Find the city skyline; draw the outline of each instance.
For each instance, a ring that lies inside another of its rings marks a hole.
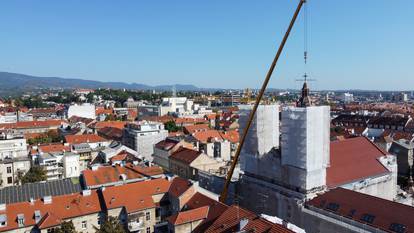
[[[128,1],[121,4],[76,1],[69,3],[55,3],[49,0],[40,4],[31,1],[3,3],[0,26],[6,33],[0,40],[4,46],[0,60],[0,70],[39,76],[53,76],[103,81],[137,82],[150,85],[171,84],[192,84],[198,87],[259,88],[297,2],[265,1],[253,4],[246,2],[220,2],[198,3],[186,1],[175,3],[149,3]],[[306,72],[318,80],[310,85],[314,90],[329,89],[407,90],[414,82],[410,75],[410,59],[413,49],[408,46],[414,37],[414,31],[408,30],[412,22],[409,10],[414,3],[402,1],[378,1],[373,5],[367,2],[351,1],[343,2],[309,1],[309,64],[305,70],[303,63],[303,15],[300,15],[275,73],[268,88],[283,88],[299,89],[302,83],[294,81]]]

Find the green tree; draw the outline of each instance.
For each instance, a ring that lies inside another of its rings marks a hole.
[[[165,123],[164,126],[167,131],[168,129],[168,132],[176,132],[182,129],[180,128],[182,127],[177,126],[175,122],[173,121],[169,121]]]
[[[76,233],[76,231],[74,225],[72,221],[66,221],[62,222],[61,226],[55,229],[54,232],[55,233]]]
[[[124,228],[118,219],[111,216],[102,223],[99,229],[95,227],[96,233],[123,233],[127,232],[124,229]]]
[[[32,166],[29,171],[23,176],[21,180],[22,184],[37,182],[44,181],[47,179],[46,172],[42,167],[38,166]]]

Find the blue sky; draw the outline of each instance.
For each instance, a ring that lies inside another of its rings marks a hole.
[[[0,1],[0,70],[42,76],[55,76],[107,81],[137,82],[151,85],[180,83],[206,87],[241,88],[249,87],[256,88],[260,86],[298,1],[294,0],[213,0],[205,1],[183,0],[171,1],[167,0],[141,1],[130,0],[116,1],[82,0],[64,1],[42,0]],[[414,19],[412,12],[414,0],[309,0],[309,62],[306,68],[303,64],[303,19],[300,15],[269,86],[275,88],[299,88],[301,84],[295,81],[306,71],[318,80],[310,85],[315,89],[362,89],[403,90],[414,89]]]

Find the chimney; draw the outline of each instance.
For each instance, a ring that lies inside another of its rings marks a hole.
[[[43,199],[44,204],[51,204],[52,202],[52,196],[44,196]]]
[[[83,190],[82,193],[83,196],[90,196],[91,194],[91,190]]]
[[[34,215],[36,225],[41,219],[42,218],[40,210],[35,210]]]
[[[242,231],[244,228],[245,227],[246,227],[249,222],[249,219],[245,218],[241,218],[243,219],[240,219],[240,221],[238,225],[238,231]]]

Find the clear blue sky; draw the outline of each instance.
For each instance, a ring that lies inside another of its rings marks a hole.
[[[95,80],[134,82],[152,85],[181,83],[207,87],[240,88],[260,86],[298,1],[294,0],[227,0],[196,1],[192,0],[137,1],[133,0],[113,1],[89,0],[58,1],[52,0],[11,0],[0,2],[0,70],[42,76],[54,76],[80,78]],[[414,0],[309,0],[309,66],[305,69],[303,63],[303,21],[301,17],[295,26],[276,71],[269,86],[276,88],[298,88],[302,85],[295,81],[306,69],[317,81],[310,85],[315,89],[369,89],[398,90],[414,89]]]

